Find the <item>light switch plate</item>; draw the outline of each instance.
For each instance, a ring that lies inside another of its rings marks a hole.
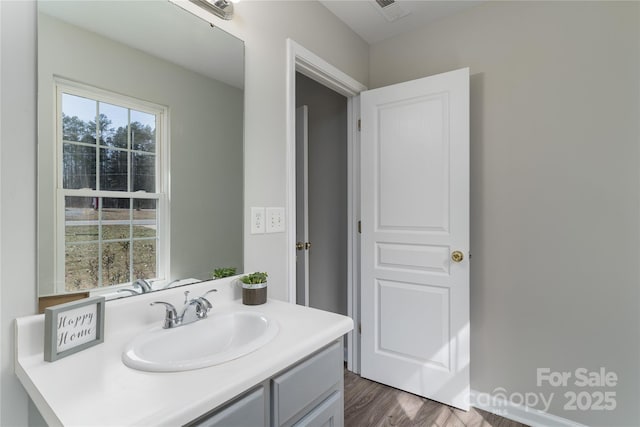
[[[251,207],[251,234],[261,234],[265,233],[265,207]]]
[[[266,233],[276,233],[285,231],[285,212],[284,208],[280,207],[267,207],[266,210]]]

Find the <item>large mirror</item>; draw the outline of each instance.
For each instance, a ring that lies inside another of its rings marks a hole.
[[[59,295],[104,293],[109,299],[210,279],[215,268],[230,267],[241,273],[243,266],[243,121],[244,43],[167,0],[143,1],[45,1],[38,2],[38,286],[41,299]]]

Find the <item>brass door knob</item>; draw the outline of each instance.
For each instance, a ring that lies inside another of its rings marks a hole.
[[[451,257],[452,261],[457,263],[461,262],[464,258],[464,256],[462,252],[460,251],[454,251],[453,253],[452,251]]]
[[[301,242],[297,242],[296,245],[296,250],[304,250],[305,248],[305,244]]]

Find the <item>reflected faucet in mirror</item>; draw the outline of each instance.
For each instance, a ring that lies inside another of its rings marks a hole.
[[[138,278],[133,284],[134,289],[135,288],[139,288],[142,294],[143,293],[151,292],[152,288],[150,282],[145,279]]]
[[[116,293],[123,293],[131,295],[137,295],[150,292],[152,291],[152,285],[148,280],[144,279],[137,279],[133,284],[133,289],[127,288],[118,289]]]

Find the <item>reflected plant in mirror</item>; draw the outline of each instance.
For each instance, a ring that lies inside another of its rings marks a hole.
[[[39,296],[44,299],[83,291],[83,295],[103,293],[109,298],[132,295],[211,279],[212,265],[230,265],[242,272],[243,206],[243,119],[244,43],[170,2],[40,1],[38,5],[38,274]]]
[[[237,269],[234,267],[222,267],[220,268],[216,268],[212,273],[213,278],[216,279],[233,276],[236,275]]]

